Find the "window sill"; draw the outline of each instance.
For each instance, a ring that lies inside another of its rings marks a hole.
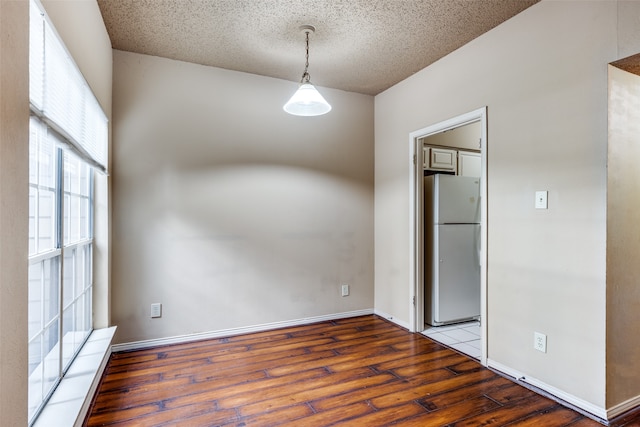
[[[111,327],[93,331],[53,394],[33,424],[33,427],[64,426],[81,426],[92,402],[93,396],[98,386],[111,352],[111,342],[115,333],[116,327]]]

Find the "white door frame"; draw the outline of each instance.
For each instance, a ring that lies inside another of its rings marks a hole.
[[[424,255],[423,244],[423,180],[422,147],[421,138],[455,128],[470,123],[480,121],[481,125],[481,177],[480,182],[481,226],[481,312],[481,363],[486,366],[487,362],[487,197],[487,106],[481,108],[410,133],[409,143],[410,147],[410,222],[410,281],[410,331],[415,332],[422,332],[424,328],[424,312],[423,259]]]

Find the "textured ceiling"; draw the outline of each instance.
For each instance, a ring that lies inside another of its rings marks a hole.
[[[366,94],[375,95],[422,69],[540,0],[136,0],[97,0],[114,49],[157,56],[299,82],[304,68],[305,52],[304,34],[298,28],[303,24],[315,25],[316,29],[310,40],[310,80],[316,85]]]

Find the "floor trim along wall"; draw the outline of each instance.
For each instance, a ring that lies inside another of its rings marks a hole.
[[[389,314],[376,309],[374,309],[373,314],[377,315],[405,329],[410,330],[409,325],[409,323],[405,322],[393,317],[393,316]]]
[[[487,364],[488,367],[539,393],[571,408],[603,424],[608,425],[607,417],[608,413],[605,409],[572,395],[534,378],[526,376],[522,373],[506,366],[498,362],[488,359]]]
[[[607,416],[609,420],[613,420],[613,419],[631,412],[640,411],[640,396],[637,396],[626,401],[616,405],[607,410]]]
[[[331,320],[375,314],[373,309],[364,309],[361,310],[324,315],[256,325],[199,333],[177,336],[117,344],[112,346],[112,352],[135,350],[159,346],[184,343],[187,342],[218,338],[251,333],[293,326],[298,326]]]

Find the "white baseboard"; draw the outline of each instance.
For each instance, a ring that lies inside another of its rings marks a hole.
[[[389,314],[377,309],[374,309],[373,313],[399,326],[408,330],[410,330],[409,324],[405,322],[400,320]]]
[[[609,420],[617,417],[627,412],[635,409],[640,408],[640,395],[635,397],[616,405],[611,408],[607,410],[607,416]]]
[[[135,350],[159,346],[184,343],[193,341],[197,341],[265,331],[287,327],[300,326],[324,321],[375,314],[373,309],[363,309],[354,311],[318,316],[254,325],[192,334],[162,338],[138,341],[126,343],[116,344],[112,346],[112,352]]]
[[[539,393],[568,406],[602,423],[607,424],[608,419],[608,413],[605,409],[552,386],[537,379],[527,376],[522,373],[493,360],[487,358],[487,366],[508,376],[513,378],[517,382],[522,383],[523,386],[531,386]]]

